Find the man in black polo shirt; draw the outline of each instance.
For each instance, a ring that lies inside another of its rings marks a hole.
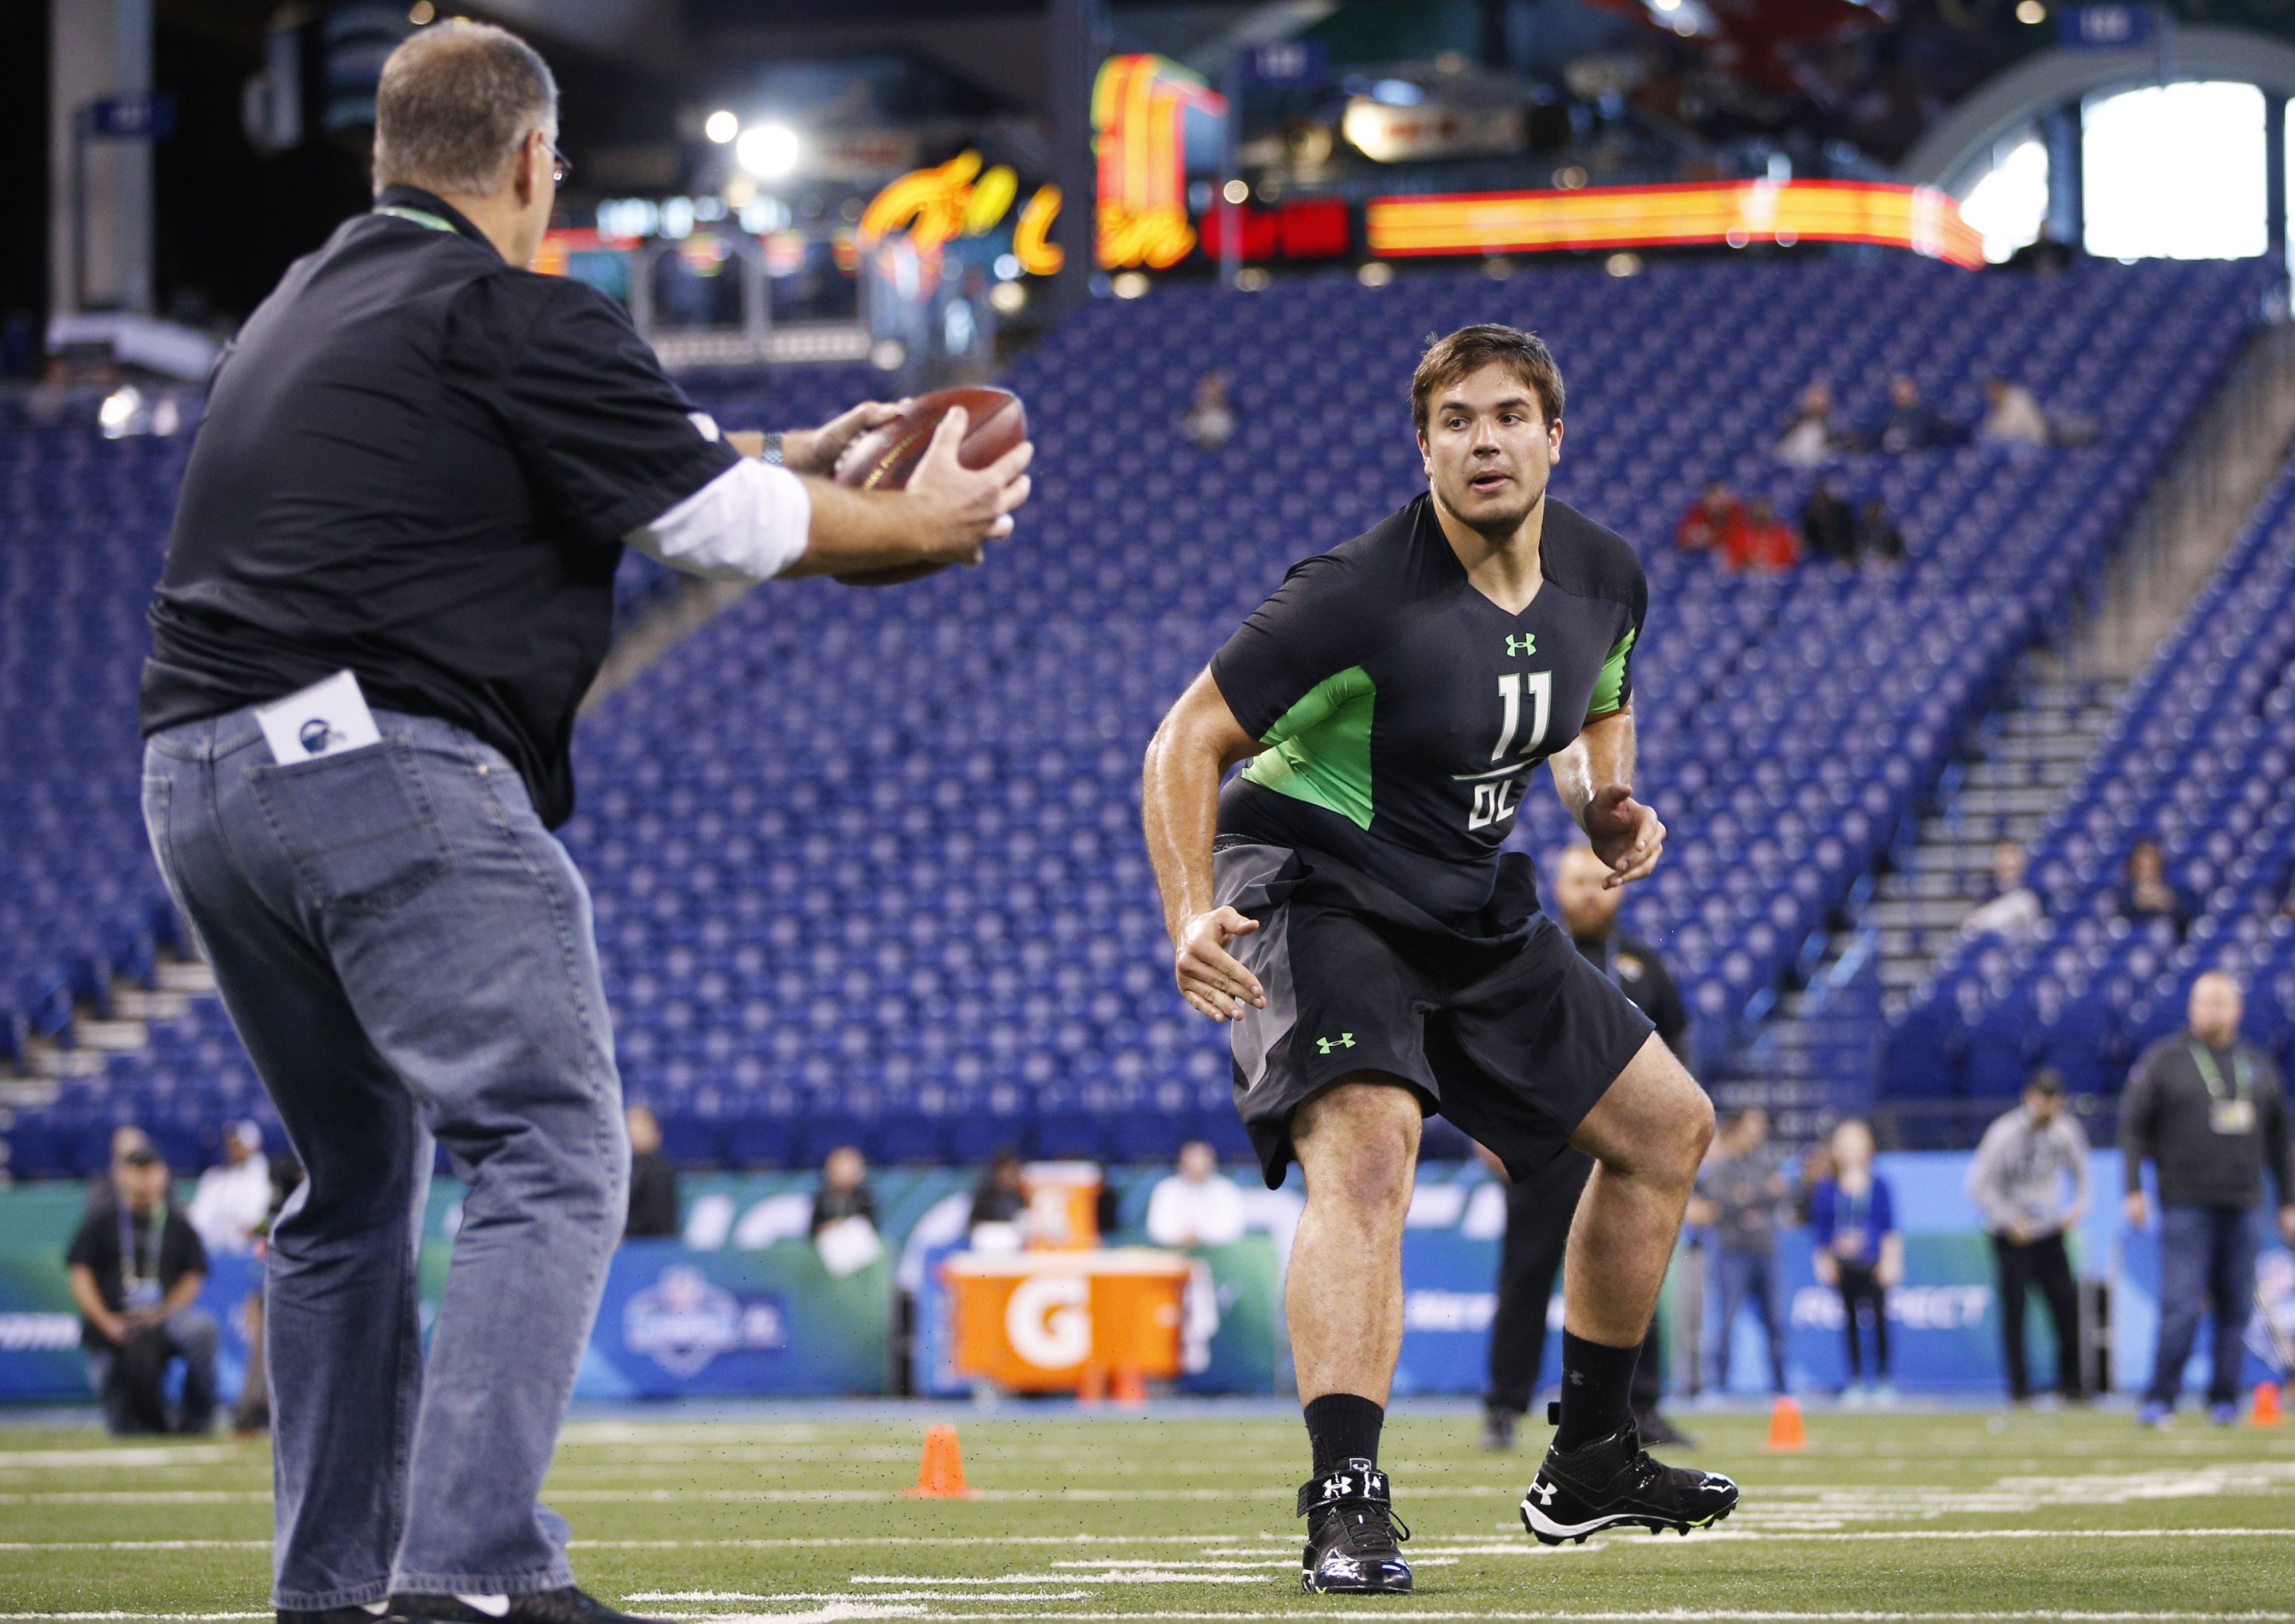
[[[169,1431],[204,1434],[213,1422],[219,1328],[214,1318],[195,1305],[208,1270],[208,1257],[199,1235],[170,1197],[168,1171],[158,1153],[146,1143],[131,1146],[115,1163],[111,1175],[112,1200],[91,1205],[65,1254],[69,1286],[82,1315],[82,1342],[88,1353],[90,1383],[103,1402],[108,1428],[115,1434]],[[180,1408],[170,1416],[162,1384],[169,1365],[180,1358],[184,1367]]]
[[[590,1620],[616,1617],[572,1587],[565,1522],[535,1503],[625,1217],[628,1147],[585,888],[551,830],[573,810],[568,746],[576,709],[607,650],[613,574],[625,542],[697,573],[747,578],[916,568],[975,559],[1027,494],[1026,448],[979,473],[960,467],[953,414],[903,493],[855,493],[822,479],[845,444],[888,409],[865,406],[780,442],[785,468],[741,458],[666,377],[618,308],[587,287],[527,272],[556,198],[556,86],[541,58],[502,29],[457,22],[421,30],[392,54],[378,86],[375,208],[292,268],[220,363],[184,485],[143,685],[145,819],[163,873],[206,947],[228,1007],[309,1174],[272,1232],[267,1295],[276,1455],[275,1605],[288,1613],[465,1620]],[[414,1267],[434,1137],[470,1187],[425,1369]]]
[[[1489,1355],[1491,1386],[1486,1400],[1483,1447],[1499,1451],[1513,1448],[1516,1420],[1527,1411],[1539,1383],[1551,1297],[1576,1208],[1593,1166],[1592,1157],[1572,1147],[1539,1176],[1507,1185],[1507,1213]],[[1615,929],[1623,891],[1604,884],[1610,871],[1588,845],[1567,849],[1556,864],[1554,886],[1559,920],[1579,951],[1642,1011],[1669,1049],[1687,1060],[1687,1015],[1673,982],[1654,950]],[[1634,1371],[1630,1404],[1645,1442],[1683,1442],[1682,1437],[1660,1414],[1662,1352],[1657,1322],[1654,1316]]]

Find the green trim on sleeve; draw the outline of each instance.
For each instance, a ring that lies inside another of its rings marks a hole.
[[[1376,696],[1375,683],[1360,665],[1348,668],[1316,685],[1268,730],[1262,739],[1269,747],[1245,766],[1243,777],[1253,784],[1334,811],[1368,831],[1373,820],[1371,738]]]
[[[1638,634],[1637,629],[1629,628],[1607,656],[1597,678],[1587,714],[1589,722],[1613,713],[1621,707],[1629,657]]]

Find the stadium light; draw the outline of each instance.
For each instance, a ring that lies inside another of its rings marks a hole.
[[[740,131],[734,143],[736,161],[747,171],[760,178],[774,178],[788,175],[796,166],[800,147],[796,131],[782,124],[760,124]]]
[[[727,144],[732,143],[739,133],[740,128],[739,117],[729,110],[721,109],[709,114],[705,121],[704,131],[708,140],[716,144]]]

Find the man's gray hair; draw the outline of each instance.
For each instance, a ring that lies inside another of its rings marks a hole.
[[[558,91],[551,69],[533,48],[505,29],[488,24],[451,20],[420,30],[395,49],[381,69],[378,94],[373,178],[377,191],[394,184],[416,186],[438,193],[483,196],[508,184],[520,137],[534,127],[556,127]]]

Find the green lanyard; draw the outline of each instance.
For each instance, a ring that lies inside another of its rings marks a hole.
[[[453,233],[456,233],[456,227],[446,219],[434,213],[397,205],[379,206],[372,213],[390,216],[408,220],[430,229]]]
[[[2208,1047],[2195,1041],[2190,1047],[2195,1065],[2214,1100],[2223,1101],[2223,1077]],[[2246,1102],[2251,1096],[2251,1077],[2243,1050],[2234,1045],[2233,1055],[2234,1094],[2238,1100]]]

